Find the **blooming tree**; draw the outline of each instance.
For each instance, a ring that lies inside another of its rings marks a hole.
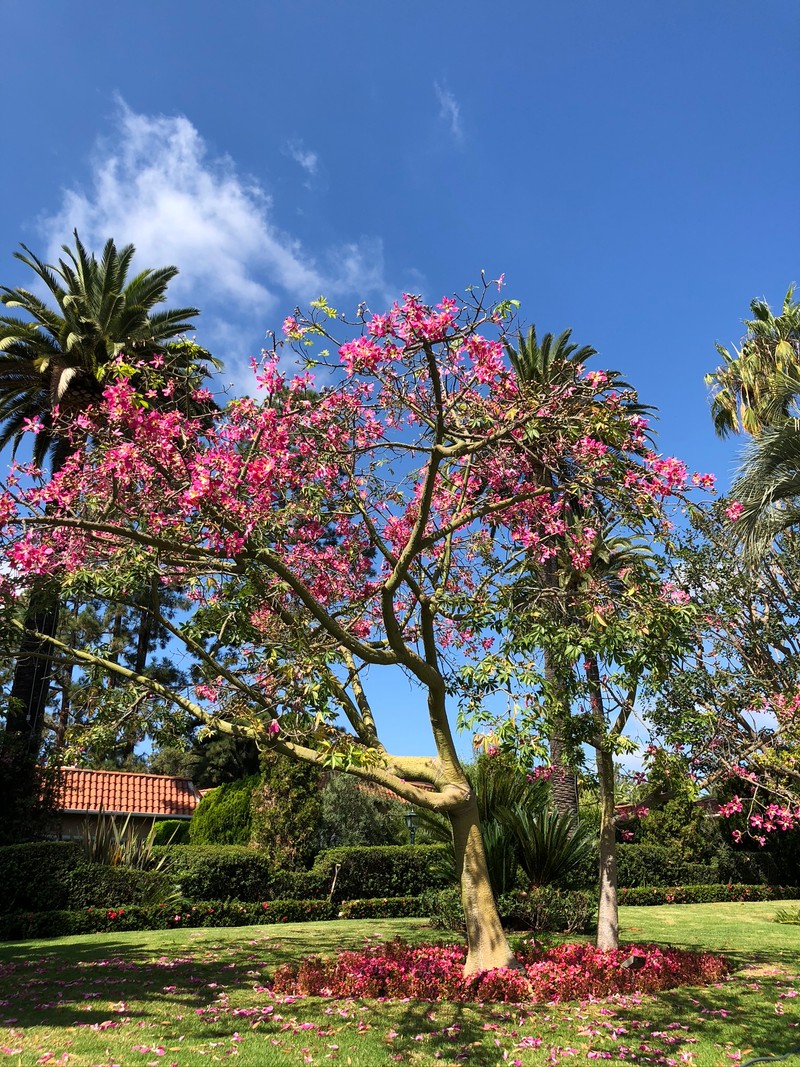
[[[192,690],[165,687],[92,650],[60,647],[63,656],[139,686],[220,732],[247,737],[314,764],[334,766],[386,787],[410,803],[450,817],[470,944],[465,969],[473,973],[512,962],[489,885],[474,797],[457,756],[450,713],[462,690],[464,664],[485,657],[494,640],[487,628],[521,558],[547,560],[562,541],[568,507],[571,561],[576,569],[588,567],[597,531],[591,520],[580,522],[574,503],[604,500],[634,528],[660,519],[664,501],[682,487],[683,474],[650,452],[641,423],[598,375],[579,367],[554,383],[520,383],[506,365],[503,340],[514,302],[491,303],[488,282],[461,300],[447,298],[432,307],[409,295],[382,316],[363,309],[349,326],[322,300],[284,321],[284,335],[254,368],[261,396],[236,400],[209,423],[142,403],[123,376],[107,385],[102,412],[78,416],[72,428],[74,451],[62,470],[48,480],[27,469],[15,469],[0,502],[5,554],[4,595],[11,597],[39,574],[60,574],[67,589],[121,601],[152,577],[185,593],[193,607],[184,619],[157,618],[190,655],[203,678]],[[383,746],[366,675],[384,667],[399,668],[414,681],[427,709],[435,756],[397,756]],[[571,455],[576,460],[570,500],[543,487],[542,470],[561,470]],[[305,354],[306,371],[289,380],[281,369],[287,346]],[[506,678],[516,670],[512,657],[499,656],[496,670]]]

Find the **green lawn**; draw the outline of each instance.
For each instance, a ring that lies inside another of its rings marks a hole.
[[[0,1064],[134,1065],[167,1067],[235,1062],[243,1067],[277,1064],[350,1064],[361,1067],[395,1063],[496,1065],[604,1062],[728,1067],[755,1057],[783,1055],[800,1042],[800,927],[771,924],[770,918],[785,902],[625,908],[621,913],[625,939],[727,951],[738,970],[724,985],[600,1003],[508,1006],[272,999],[263,987],[265,977],[279,963],[316,951],[328,953],[362,944],[364,936],[422,941],[435,939],[418,920],[373,920],[226,929],[112,934],[0,945]],[[800,1053],[779,1061],[782,1067],[800,1067]]]

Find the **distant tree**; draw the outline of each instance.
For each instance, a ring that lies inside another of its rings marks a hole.
[[[407,807],[389,794],[379,794],[365,783],[360,783],[350,775],[333,773],[321,788],[321,829],[320,842],[324,847],[335,846],[370,846],[407,843],[407,835],[403,815]]]
[[[191,343],[168,346],[169,341],[193,327],[191,320],[200,312],[195,308],[153,310],[165,301],[167,285],[179,272],[174,266],[145,270],[128,279],[134,248],[131,244],[118,250],[113,240],[107,241],[99,260],[86,250],[75,231],[75,247],[62,246],[66,256],[55,266],[43,262],[26,247],[16,255],[48,289],[52,305],[26,289],[0,287],[0,303],[23,314],[0,315],[0,448],[12,442],[15,450],[26,432],[35,431],[33,461],[40,465],[49,455],[54,473],[61,470],[75,445],[68,432],[87,411],[99,403],[105,385],[116,375],[122,374],[138,381],[155,402],[174,406],[177,401],[189,413],[208,405],[194,399],[212,357]],[[30,590],[26,624],[6,713],[6,731],[25,735],[32,758],[38,756],[51,673],[50,649],[35,633],[53,637],[57,631],[61,590],[56,575],[36,581]]]

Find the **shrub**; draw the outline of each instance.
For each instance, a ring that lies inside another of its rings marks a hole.
[[[332,878],[326,869],[314,867],[311,871],[274,870],[272,874],[269,887],[269,895],[281,899],[323,899],[328,897]]]
[[[800,907],[793,909],[782,909],[775,914],[773,921],[781,924],[800,925]]]
[[[146,871],[124,866],[110,866],[93,863],[84,863],[65,873],[63,877],[67,891],[66,907],[73,909],[88,907],[108,908],[120,905],[160,903],[168,897],[172,890],[171,882],[164,871]]]
[[[518,955],[522,970],[500,969],[464,977],[464,946],[409,946],[400,940],[356,951],[340,952],[335,958],[307,957],[298,966],[286,965],[277,969],[272,981],[273,992],[280,994],[357,998],[388,998],[455,1001],[550,1002],[637,992],[651,993],[687,984],[705,984],[721,980],[728,972],[728,962],[721,956],[648,946],[636,946],[634,953],[644,962],[636,969],[622,967],[631,950],[601,951],[588,944],[566,944],[543,950],[532,944]]]
[[[596,928],[597,906],[594,894],[584,891],[559,889],[555,887],[541,887],[499,895],[497,902],[499,914],[505,926],[538,932],[589,933]],[[421,901],[434,929],[445,929],[463,933],[466,928],[459,890],[455,887],[448,887],[442,890],[424,893]]]
[[[670,904],[763,901],[800,898],[800,887],[791,887],[733,884],[712,884],[669,887],[642,887],[619,890],[619,903],[623,905],[640,906]]]
[[[688,863],[674,850],[663,844],[617,844],[617,884],[629,888],[644,886],[661,886],[697,884],[708,884],[720,881],[718,864],[706,864]]]
[[[341,905],[338,914],[339,918],[347,919],[419,917],[427,915],[421,896],[416,896],[403,897],[381,898],[345,901]]]
[[[217,846],[175,845],[158,847],[156,853],[168,856],[170,876],[185,898],[192,901],[233,899],[248,902],[263,900],[269,897],[272,867],[269,857],[255,850],[239,846]]]
[[[223,784],[204,796],[197,807],[190,823],[189,838],[192,845],[248,845],[251,837],[251,796],[260,780],[258,774],[236,781]]]
[[[597,928],[597,903],[595,895],[586,891],[559,889],[550,885],[503,895],[498,899],[498,908],[504,924],[537,932],[580,933],[591,933]]]
[[[0,884],[2,888],[0,895],[0,913],[12,912],[24,908],[37,911],[68,906],[69,892],[65,880],[66,873],[84,861],[81,845],[75,842],[44,841],[0,847]]]
[[[519,849],[519,861],[530,884],[537,887],[547,886],[556,881],[568,877],[571,872],[582,865],[595,850],[595,834],[592,828],[578,823],[572,816],[545,809],[533,810],[521,806],[511,811],[505,812],[501,815],[517,837]]]
[[[41,912],[21,912],[11,915],[0,916],[0,941],[116,931],[150,930],[203,927],[229,927],[323,920],[336,918],[336,908],[325,901],[278,901],[264,902],[206,901],[178,908],[164,905],[138,905]]]
[[[189,842],[190,820],[162,820],[156,823],[154,827],[152,839],[154,845],[185,844]]]
[[[435,863],[445,852],[447,846],[437,845],[357,847],[330,849],[319,855],[314,867],[327,882],[328,892],[332,882],[336,864],[340,864],[334,896],[335,901],[354,899],[418,895],[437,883],[437,876],[432,870]]]
[[[423,914],[428,916],[432,928],[442,930],[449,930],[461,933],[466,933],[466,925],[460,890],[455,886],[449,886],[439,890],[428,890],[422,894],[421,901],[424,910]]]
[[[400,802],[370,791],[350,774],[334,772],[323,787],[321,793],[323,835],[330,845],[339,847],[376,846],[403,843],[407,838],[403,817],[404,805]]]
[[[310,864],[320,845],[319,830],[322,820],[322,806],[319,768],[273,751],[267,751],[262,754],[262,774],[250,798],[250,842],[268,853],[275,868],[300,869]]]

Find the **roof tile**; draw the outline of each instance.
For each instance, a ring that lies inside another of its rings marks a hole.
[[[110,814],[136,813],[150,816],[187,817],[192,815],[200,799],[200,795],[190,779],[186,778],[127,772],[62,768],[60,773],[59,808],[66,812],[95,812],[101,809]]]

